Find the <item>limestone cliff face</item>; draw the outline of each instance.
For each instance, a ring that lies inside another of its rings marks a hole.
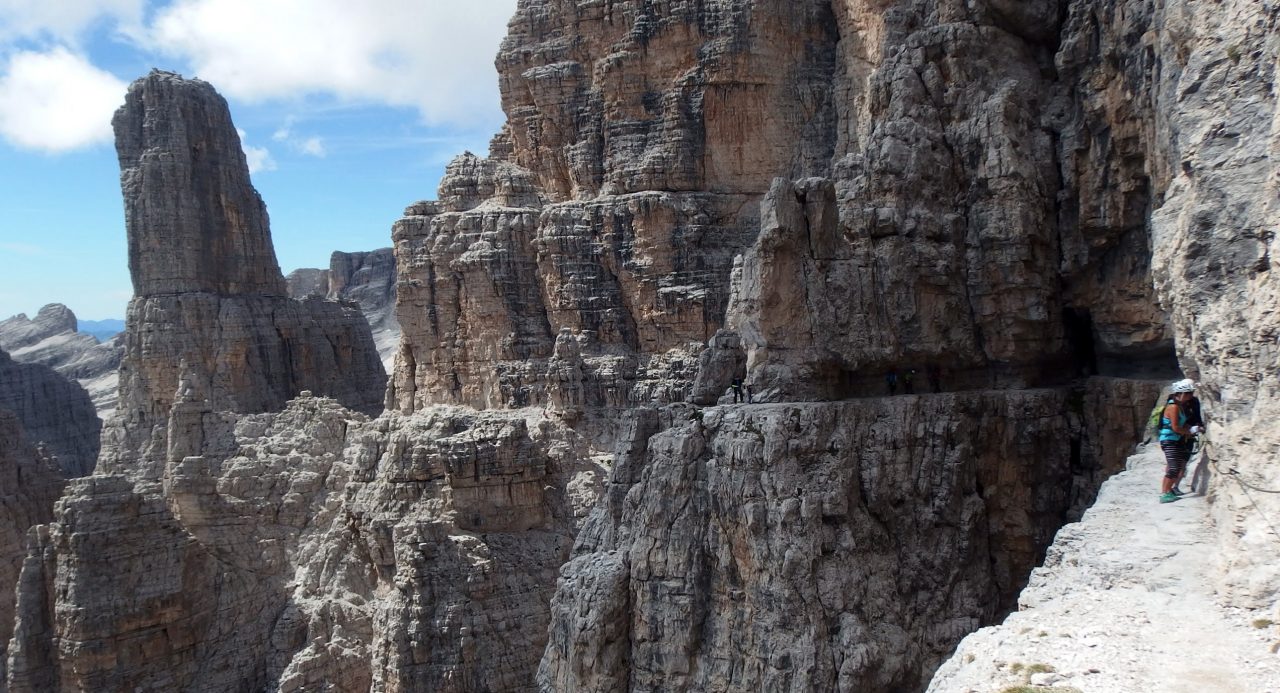
[[[378,352],[385,366],[391,368],[399,342],[400,328],[395,315],[395,290],[397,281],[396,260],[391,247],[365,252],[332,252],[329,269],[302,268],[290,273],[286,278],[289,295],[297,300],[316,295],[331,300],[345,300],[357,303],[370,326]]]
[[[1270,419],[1269,219],[1274,173],[1257,152],[1273,145],[1267,72],[1228,66],[1275,56],[1274,11],[1229,1],[1219,16],[1191,4],[1117,0],[882,0],[521,1],[497,61],[508,123],[484,158],[464,153],[449,166],[436,200],[412,203],[392,230],[399,343],[384,412],[371,341],[354,304],[287,298],[224,106],[208,86],[157,72],[137,85],[117,122],[138,297],[130,308],[119,422],[108,432],[103,474],[71,485],[54,525],[36,534],[19,589],[10,689],[456,691],[917,690],[964,634],[1007,610],[1058,526],[1078,513],[1140,435],[1159,383],[1182,364],[1203,378],[1218,458],[1257,476],[1268,437],[1248,432]],[[1262,541],[1231,478],[1218,480],[1225,524],[1247,548]],[[326,294],[353,289],[368,257],[330,265]],[[1238,593],[1267,596],[1273,567],[1253,566]],[[738,406],[724,395],[742,377],[755,402]],[[166,237],[204,245],[166,256]]]
[[[54,504],[61,493],[65,482],[56,461],[42,454],[26,438],[19,418],[8,410],[0,409],[0,597],[0,668],[0,683],[7,679],[8,646],[15,622],[13,597],[24,558],[27,554],[27,533],[31,527],[52,521]]]
[[[661,431],[653,410],[638,410],[625,451],[616,460],[604,498],[578,537],[573,559],[562,569],[549,642],[538,676],[544,691],[916,690],[963,636],[1008,609],[1067,511],[1078,464],[1068,443],[1080,435],[1061,414],[1070,395],[1063,391],[1031,390],[870,399],[856,402],[787,404],[690,410],[687,422]],[[1102,419],[1122,419],[1128,403],[1091,411]],[[1137,405],[1145,411],[1150,398],[1139,396]]]
[[[117,370],[123,355],[123,335],[117,335],[101,343],[93,336],[78,331],[77,319],[71,310],[60,304],[50,304],[43,307],[32,320],[21,314],[0,321],[0,349],[8,350],[14,360],[25,363],[34,363],[50,367],[66,377],[76,380],[90,395],[101,419],[109,418],[114,412],[117,400],[118,380]]]
[[[762,194],[773,177],[824,173],[830,167],[838,104],[832,93],[837,63],[835,7],[825,0],[790,2],[623,2],[588,4],[559,0],[520,2],[497,61],[504,109],[508,115],[514,163],[534,172],[535,181],[553,202],[654,191]]]
[[[497,61],[508,127],[494,142],[489,160],[468,156],[457,159],[442,183],[439,203],[412,205],[393,233],[402,271],[400,321],[406,331],[389,404],[406,412],[436,401],[495,408],[549,403],[568,388],[589,407],[619,407],[685,399],[699,350],[723,323],[733,257],[751,243],[757,232],[758,200],[774,176],[824,173],[830,168],[834,124],[835,27],[829,2],[797,3],[622,3],[521,2]],[[580,342],[580,380],[565,381],[564,370],[549,360],[563,329]]]
[[[131,85],[125,104],[114,116],[135,296],[128,308],[124,358],[120,370],[120,417],[105,437],[105,468],[151,479],[158,479],[164,456],[163,428],[181,379],[202,390],[217,410],[247,413],[279,409],[302,390],[331,395],[356,410],[373,413],[380,410],[385,377],[366,324],[355,306],[316,300],[290,300],[271,245],[265,206],[249,181],[247,167],[225,101],[206,83],[156,71]]]
[[[748,297],[785,335],[744,334],[763,367],[757,388],[786,396],[833,398],[878,386],[885,370],[946,363],[949,381],[971,387],[1045,385],[1081,372],[1162,376],[1177,373],[1171,336],[1152,288],[1145,221],[1154,190],[1145,162],[1154,128],[1094,86],[1115,71],[1089,42],[1099,20],[1054,1],[1028,3],[907,1],[871,4],[843,1],[790,3],[521,3],[497,61],[509,121],[487,160],[468,155],[451,165],[436,202],[411,206],[393,234],[402,267],[400,321],[408,329],[388,404],[406,412],[435,401],[498,408],[551,401],[559,373],[545,364],[562,329],[581,342],[583,396],[613,406],[677,400],[689,394],[680,370],[725,322],[733,258],[756,241],[778,244],[817,234],[789,287],[771,289],[780,298]],[[778,179],[814,178],[808,219],[779,191],[762,215],[757,205]],[[1117,77],[1143,89],[1142,65],[1125,64]],[[806,393],[773,381],[795,369]],[[743,278],[768,284],[747,253]],[[797,307],[813,317],[790,322]]]
[[[100,475],[73,483],[59,507],[58,518],[28,559],[18,606],[21,626],[10,690],[335,690],[452,691],[528,689],[544,645],[554,580],[588,507],[581,493],[603,473],[577,435],[534,412],[486,414],[465,410],[439,410],[413,417],[386,416],[372,421],[325,398],[294,399],[282,412],[248,415],[211,411],[208,399],[192,391],[173,406],[162,494],[147,493],[122,476]]]
[[[276,297],[286,296],[286,286],[271,245],[266,207],[249,180],[248,167],[224,100],[204,82],[182,79],[176,75],[154,71],[151,75],[132,84],[126,96],[126,101],[113,120],[124,195],[130,267],[135,293],[140,298],[187,293]]]
[[[656,191],[545,205],[546,195],[532,192],[532,174],[510,163],[464,156],[451,165],[441,186],[441,201],[412,205],[393,230],[400,275],[396,315],[405,333],[387,404],[407,413],[433,403],[458,403],[484,408],[542,405],[557,401],[577,401],[577,407],[625,407],[636,403],[682,401],[687,394],[699,350],[721,322],[733,254],[747,244],[755,211],[747,196]],[[553,358],[562,333],[579,343],[575,364],[562,364]],[[494,149],[507,146],[500,136]]]
[[[102,426],[88,393],[73,381],[42,365],[15,362],[5,351],[0,350],[0,408],[12,412],[20,422],[28,440],[45,448],[47,455],[55,458],[63,474],[68,477],[83,476],[93,472],[100,448],[99,437]]]
[[[1152,19],[1164,25],[1163,39],[1151,47],[1164,67],[1155,95],[1155,122],[1161,135],[1168,181],[1163,202],[1152,218],[1153,267],[1161,301],[1170,311],[1181,362],[1202,382],[1201,396],[1212,413],[1210,455],[1220,473],[1238,472],[1238,476],[1217,476],[1213,493],[1220,540],[1226,545],[1221,573],[1223,594],[1237,603],[1255,607],[1273,606],[1280,597],[1280,566],[1270,559],[1277,545],[1273,518],[1280,512],[1280,495],[1263,491],[1280,491],[1280,472],[1274,463],[1275,437],[1273,422],[1280,413],[1280,392],[1277,388],[1277,300],[1280,296],[1275,233],[1280,216],[1275,155],[1280,150],[1279,105],[1274,89],[1280,46],[1280,16],[1271,4],[1236,1],[1213,7],[1191,2],[1172,3]]]

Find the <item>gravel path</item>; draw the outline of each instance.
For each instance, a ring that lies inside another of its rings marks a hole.
[[[1219,606],[1212,595],[1216,548],[1205,497],[1191,495],[1168,505],[1156,502],[1164,459],[1158,446],[1149,445],[1128,460],[1129,469],[1105,483],[1097,501],[1080,522],[1064,527],[1058,534],[1043,567],[1036,570],[1020,598],[1020,611],[1011,614],[1001,625],[982,629],[966,638],[952,658],[942,666],[928,689],[929,693],[993,693],[1008,689],[1094,693],[1227,693],[1280,693],[1280,640],[1279,613],[1229,609]]]

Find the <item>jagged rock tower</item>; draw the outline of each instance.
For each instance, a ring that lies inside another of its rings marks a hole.
[[[250,184],[246,163],[225,102],[208,84],[157,71],[134,83],[115,119],[134,293],[128,312],[118,412],[106,430],[98,475],[71,484],[51,530],[34,534],[22,575],[23,585],[8,685],[11,690],[223,688],[261,671],[238,672],[237,654],[263,641],[280,609],[269,571],[246,572],[244,552],[257,558],[266,536],[232,541],[198,532],[214,513],[189,498],[205,498],[186,479],[212,461],[204,452],[235,450],[234,426],[239,416],[278,410],[304,390],[331,396],[357,412],[379,413],[387,379],[364,319],[355,304],[289,300],[271,245],[265,206]],[[198,676],[212,661],[221,663],[222,675]],[[50,610],[57,594],[63,606]]]
[[[156,70],[130,87],[125,104],[114,117],[134,293],[126,318],[126,351],[120,370],[120,417],[106,437],[105,468],[147,479],[159,478],[164,452],[158,445],[181,378],[185,377],[215,411],[246,413],[277,410],[304,389],[334,397],[355,411],[379,413],[386,379],[365,321],[354,306],[318,300],[291,301],[271,243],[266,207],[250,182],[247,165],[225,101],[207,83]]]

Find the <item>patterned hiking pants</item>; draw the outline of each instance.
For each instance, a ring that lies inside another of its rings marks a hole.
[[[1171,479],[1176,479],[1184,473],[1191,455],[1193,443],[1189,441],[1162,441],[1160,445],[1166,459],[1166,469],[1164,478]]]

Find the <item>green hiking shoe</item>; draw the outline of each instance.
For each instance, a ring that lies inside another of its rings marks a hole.
[[[1176,495],[1172,492],[1167,492],[1162,494],[1159,498],[1159,503],[1166,503],[1173,502],[1179,500],[1179,496]]]

